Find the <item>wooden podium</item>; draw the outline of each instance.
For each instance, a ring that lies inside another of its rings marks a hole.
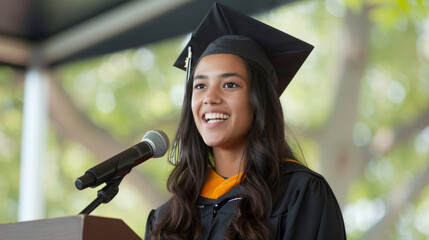
[[[8,224],[0,224],[0,239],[15,240],[25,240],[29,239],[34,240],[96,240],[100,239],[107,240],[121,239],[138,240],[142,239],[121,220],[117,219],[83,215],[77,215],[79,216],[74,216],[50,219],[37,220],[33,221],[12,223]]]

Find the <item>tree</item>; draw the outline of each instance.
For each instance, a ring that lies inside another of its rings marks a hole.
[[[401,21],[407,21],[411,26],[405,28],[403,34],[408,34],[412,36],[411,47],[416,45],[416,33],[412,27],[417,25],[422,16],[427,16],[427,7],[420,1],[414,6],[404,1],[393,3],[389,1],[374,3],[368,1],[353,6],[345,11],[342,31],[336,45],[338,49],[339,59],[335,74],[337,85],[332,110],[324,125],[314,134],[319,144],[320,152],[320,159],[323,172],[335,191],[341,205],[345,203],[347,195],[352,183],[362,176],[371,161],[376,161],[399,148],[420,134],[429,124],[429,108],[427,96],[418,102],[409,100],[409,105],[417,104],[417,112],[413,118],[409,118],[405,121],[399,118],[393,119],[389,122],[391,126],[385,127],[383,122],[373,122],[375,134],[364,143],[359,143],[359,128],[364,128],[360,131],[366,131],[371,119],[364,119],[360,116],[364,85],[363,81],[375,76],[368,76],[372,68],[376,67],[382,61],[397,68],[392,74],[401,73],[410,77],[416,77],[418,82],[423,80],[424,76],[413,76],[412,72],[405,70],[399,70],[402,66],[397,63],[406,65],[405,61],[410,61],[418,66],[409,66],[414,70],[420,71],[424,62],[418,60],[421,53],[417,52],[417,57],[412,54],[401,54],[403,45],[388,43],[388,48],[379,47],[375,50],[370,37],[382,37],[374,31],[390,32],[392,36],[398,34],[388,27],[382,30],[384,24],[389,26],[387,14],[393,14],[393,26]],[[386,239],[398,218],[400,213],[408,204],[416,201],[429,182],[429,169],[422,172],[417,172],[418,176],[409,182],[404,189],[403,184],[391,190],[389,197],[385,200],[388,207],[387,213],[365,234],[365,239]],[[390,57],[403,60],[387,59],[377,59],[377,52],[387,51],[399,53]],[[401,78],[394,78],[392,87],[397,86],[399,93],[393,94],[402,94]],[[399,99],[392,97],[393,105],[402,103],[403,99]],[[400,114],[403,110],[400,106],[394,114]],[[415,81],[410,79],[411,85]],[[424,159],[429,160],[428,156]],[[409,91],[413,93],[414,89]],[[429,146],[429,142],[425,143]]]

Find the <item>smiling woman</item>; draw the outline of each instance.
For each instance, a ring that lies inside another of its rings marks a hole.
[[[279,97],[300,67],[313,47],[306,43],[219,4],[216,4],[193,34],[188,45],[195,49],[193,54],[197,60],[187,68],[193,69],[187,85],[180,122],[170,155],[170,162],[175,166],[168,180],[167,188],[173,195],[169,201],[149,214],[145,239],[345,239],[344,222],[336,199],[326,180],[300,163],[285,139],[285,125]],[[184,52],[176,62],[181,67],[184,62]]]
[[[229,177],[237,174],[242,168],[243,163],[242,158],[247,137],[252,122],[253,110],[250,102],[249,93],[249,82],[247,70],[243,62],[238,56],[230,54],[216,54],[206,56],[200,60],[195,70],[193,85],[193,90],[191,104],[194,120],[198,131],[206,144],[213,149],[213,157],[216,168],[216,172],[225,177]]]

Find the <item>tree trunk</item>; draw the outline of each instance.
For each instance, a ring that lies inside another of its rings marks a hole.
[[[368,8],[364,8],[358,13],[348,10],[345,16],[341,37],[338,41],[338,48],[339,57],[337,81],[338,85],[333,105],[333,110],[326,125],[317,137],[320,146],[321,156],[321,166],[323,174],[331,185],[341,206],[345,203],[349,186],[353,179],[362,174],[366,161],[363,161],[360,151],[353,141],[353,129],[358,112],[358,108],[361,85],[367,63],[367,56],[369,52],[369,34],[371,25],[368,19]]]

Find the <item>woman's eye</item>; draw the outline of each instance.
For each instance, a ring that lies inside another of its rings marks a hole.
[[[238,86],[238,85],[232,82],[229,82],[225,84],[225,87],[228,88],[234,88]]]
[[[203,84],[197,84],[193,87],[196,89],[203,89],[207,87]]]

